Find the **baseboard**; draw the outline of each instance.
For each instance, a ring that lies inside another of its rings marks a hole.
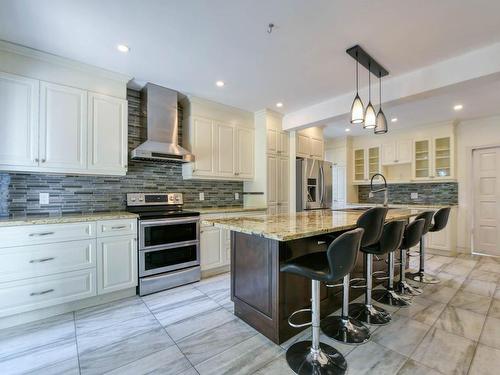
[[[82,300],[70,302],[58,305],[36,310],[13,315],[0,318],[0,329],[8,328],[22,324],[48,318],[54,316],[71,312],[84,308],[91,307],[125,298],[136,295],[136,287],[127,289],[94,297],[87,298]]]
[[[219,274],[226,273],[230,271],[230,266],[228,265],[224,265],[226,266],[223,266],[207,270],[202,270],[201,273],[201,279],[211,277]]]

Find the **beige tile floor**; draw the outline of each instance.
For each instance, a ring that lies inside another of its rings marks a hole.
[[[285,359],[285,350],[292,343],[310,336],[309,329],[280,346],[274,344],[233,315],[233,307],[229,297],[229,274],[203,280],[198,283],[145,297],[135,297],[0,331],[0,374],[257,374],[291,374]],[[414,298],[412,307],[392,310],[393,320],[388,326],[372,327],[372,340],[365,345],[351,346],[340,344],[324,336],[320,340],[335,347],[345,355],[349,366],[348,374],[500,374],[500,260],[467,256],[449,257],[438,255],[428,255],[427,270],[443,279],[441,284],[424,286],[424,294]],[[412,263],[419,259],[411,258]]]

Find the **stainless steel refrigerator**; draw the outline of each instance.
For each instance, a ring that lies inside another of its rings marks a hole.
[[[296,158],[296,208],[297,212],[305,210],[332,208],[332,163],[326,161],[304,158]]]

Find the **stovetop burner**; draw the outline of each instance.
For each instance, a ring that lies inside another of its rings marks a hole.
[[[127,196],[127,211],[138,214],[140,219],[143,220],[182,217],[199,216],[199,212],[187,210],[183,210],[183,200],[182,193],[129,193]]]

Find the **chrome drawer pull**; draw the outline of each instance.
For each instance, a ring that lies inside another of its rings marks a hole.
[[[42,295],[53,292],[55,290],[53,289],[49,289],[44,291],[38,292],[34,292],[30,293],[30,296],[35,296]]]
[[[124,229],[128,227],[126,225],[122,225],[120,226],[114,226],[110,228],[113,230]]]
[[[52,235],[55,233],[53,232],[42,232],[40,233],[33,233],[29,234],[30,237],[37,236],[43,236]]]
[[[29,261],[29,263],[40,263],[50,261],[56,259],[53,257],[46,257],[48,258],[34,259]]]
[[[322,245],[326,244],[326,241],[323,241],[321,240],[317,242],[318,245]]]

